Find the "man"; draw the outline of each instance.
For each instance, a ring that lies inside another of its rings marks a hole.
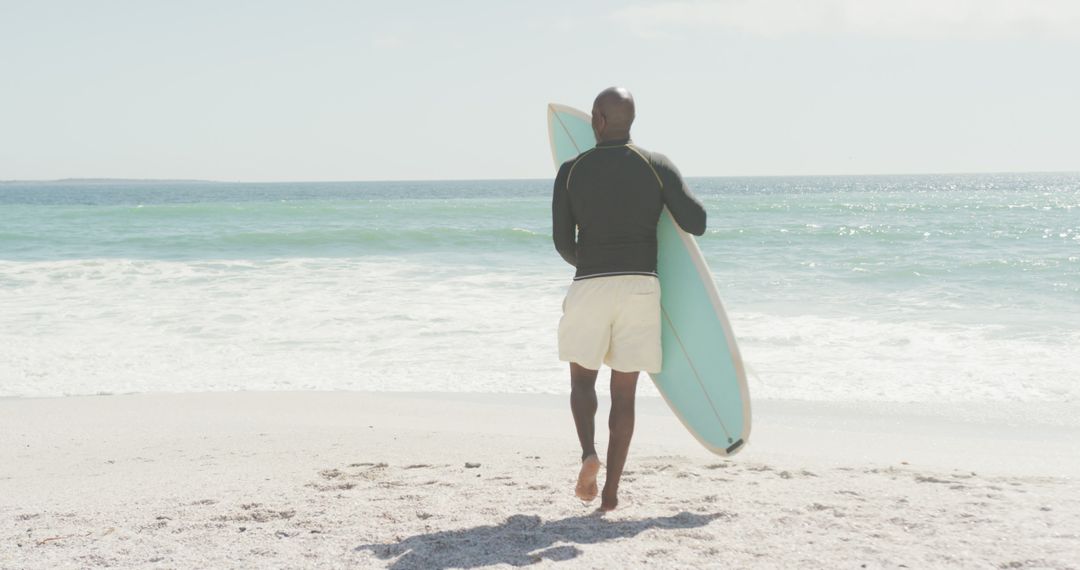
[[[618,505],[618,487],[633,431],[636,384],[640,371],[659,372],[662,364],[660,291],[657,273],[657,222],[665,204],[683,230],[699,236],[704,233],[706,217],[703,207],[688,191],[676,167],[664,156],[638,148],[630,141],[630,129],[635,116],[634,100],[626,89],[615,87],[602,91],[593,102],[592,124],[597,146],[562,165],[555,180],[553,202],[553,236],[556,249],[568,263],[576,267],[576,273],[563,304],[563,315],[559,324],[559,359],[569,362],[572,388],[571,407],[583,455],[575,494],[588,503],[598,496],[597,475],[601,465],[594,446],[594,419],[597,408],[595,383],[601,363],[611,367],[611,406],[606,476],[600,510],[611,511]]]

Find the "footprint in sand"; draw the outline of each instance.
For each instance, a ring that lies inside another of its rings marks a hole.
[[[312,488],[322,492],[342,490],[348,490],[356,487],[356,484],[351,482],[342,482],[340,483],[327,484],[313,483],[308,483],[304,485],[305,487]]]
[[[235,521],[236,522],[254,522],[261,523],[279,519],[291,519],[296,515],[296,510],[277,510],[265,508],[259,503],[249,503],[240,505],[242,512],[214,517],[210,520],[225,522]]]

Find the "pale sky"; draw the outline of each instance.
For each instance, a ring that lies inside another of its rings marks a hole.
[[[0,180],[78,177],[185,178],[256,181],[541,178],[553,176],[545,122],[545,103],[558,102],[588,109],[595,94],[609,85],[624,85],[634,93],[639,110],[633,136],[638,145],[668,154],[687,176],[920,173],[1080,170],[1080,2],[1069,0],[693,0],[685,2],[327,1],[0,0]]]

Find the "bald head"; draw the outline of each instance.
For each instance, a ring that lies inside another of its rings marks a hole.
[[[611,87],[601,92],[594,101],[592,112],[592,125],[597,141],[615,140],[629,138],[630,129],[635,117],[635,109],[633,97],[627,89],[620,87]]]

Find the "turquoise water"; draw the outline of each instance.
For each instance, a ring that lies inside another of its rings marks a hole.
[[[0,183],[0,395],[55,395],[79,393],[227,389],[347,389],[565,392],[564,366],[555,360],[554,329],[563,292],[572,272],[553,251],[550,240],[550,180],[525,181],[242,184],[206,183]],[[709,214],[709,231],[698,241],[714,272],[754,378],[754,396],[838,400],[982,400],[1077,401],[1080,393],[1080,174],[1010,174],[1006,175],[690,179]]]

